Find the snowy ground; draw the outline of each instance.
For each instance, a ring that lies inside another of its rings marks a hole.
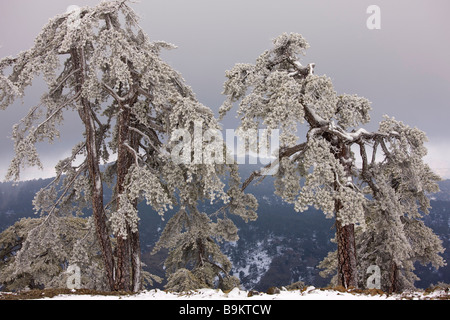
[[[325,290],[312,287],[309,287],[305,290],[295,290],[291,291],[283,290],[278,294],[256,293],[249,297],[249,291],[234,289],[226,294],[220,290],[206,289],[198,290],[186,293],[172,293],[159,290],[153,290],[147,291],[134,295],[123,296],[85,295],[61,295],[50,298],[44,298],[43,300],[47,299],[58,300],[244,300],[249,302],[261,300],[402,300],[406,299],[411,300],[427,300],[442,299],[449,300],[450,294],[440,290],[436,290],[432,292],[417,291],[400,294],[386,295],[349,292],[341,292],[333,290]]]
[[[305,315],[309,318],[317,318],[319,314],[321,318],[336,317],[336,304],[345,309],[350,303],[359,305],[358,310],[358,316],[365,313],[380,315],[388,309],[390,314],[394,314],[395,306],[402,315],[417,315],[423,311],[423,303],[407,303],[408,307],[404,309],[404,303],[392,302],[380,302],[389,304],[389,308],[383,308],[379,301],[406,300],[449,300],[449,294],[441,290],[429,292],[411,292],[406,294],[394,295],[342,292],[334,290],[326,290],[309,287],[305,290],[295,290],[291,291],[283,290],[279,294],[255,293],[249,297],[249,291],[234,289],[227,293],[217,290],[205,289],[184,293],[171,293],[159,290],[151,290],[132,295],[88,295],[75,292],[56,295],[51,298],[42,298],[37,302],[66,304],[68,312],[82,312],[86,310],[96,313],[103,319],[128,318],[132,315],[150,315],[154,312],[163,315],[164,319],[233,319],[241,317],[248,319],[290,319],[294,315]],[[449,306],[445,303],[433,303],[433,313],[439,314],[446,314]],[[76,309],[67,305],[74,303],[73,300],[91,303],[93,307]],[[15,308],[15,313],[24,313],[28,316],[30,312],[35,313],[37,308]],[[61,312],[51,313],[60,319]],[[0,293],[0,301],[5,294]],[[359,300],[359,302],[352,302],[352,300]],[[142,313],[137,309],[142,308]],[[438,309],[442,307],[442,313]],[[42,294],[38,292],[38,297]]]

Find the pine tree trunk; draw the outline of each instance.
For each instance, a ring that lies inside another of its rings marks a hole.
[[[127,237],[118,236],[117,256],[116,289],[123,291],[138,291],[141,287],[141,265],[139,232],[132,232],[131,228],[127,225]],[[125,178],[128,173],[130,168],[134,162],[133,156],[125,145],[126,144],[133,149],[137,151],[139,141],[133,132],[129,129],[132,119],[129,109],[122,106],[118,121],[118,148],[117,173],[116,196],[124,192]],[[117,209],[120,205],[118,197],[116,201]],[[138,203],[134,203],[135,208]]]
[[[116,208],[120,208],[120,204],[118,196],[124,192],[125,178],[131,165],[130,160],[129,152],[124,145],[129,143],[129,125],[130,113],[128,109],[122,107],[118,120],[118,146],[117,171],[116,194]],[[126,237],[120,236],[117,237],[117,259],[116,282],[116,289],[122,291],[130,291],[130,240],[129,233]],[[130,231],[127,225],[127,234]]]
[[[92,107],[89,101],[85,98],[81,97],[81,107],[79,114],[85,126],[86,144],[87,159],[89,175],[92,186],[92,200],[93,216],[95,221],[97,237],[102,251],[102,256],[107,278],[108,284],[110,290],[114,290],[114,263],[111,244],[108,231],[106,224],[106,217],[103,204],[103,190],[101,174],[99,165],[100,161],[98,154],[98,149],[96,137],[95,125],[92,113]],[[71,53],[72,61],[74,69],[79,70],[75,75],[76,79],[76,93],[82,92],[82,88],[85,78],[85,68],[84,49],[72,48]]]
[[[115,279],[115,289],[118,291],[130,291],[130,251],[129,238],[118,237],[117,242],[117,265]]]
[[[94,191],[92,195],[92,200],[93,214],[95,221],[97,235],[102,251],[103,260],[110,290],[113,290],[114,286],[114,262],[111,243],[110,241],[108,229],[106,225],[106,217],[103,204],[103,190],[101,177],[97,159],[92,154],[95,147],[88,143],[87,142],[89,173],[92,183],[94,183]],[[88,130],[87,135],[91,137],[86,140],[90,141],[94,135],[95,140],[95,133],[91,132]]]
[[[398,282],[398,276],[399,270],[397,264],[394,262],[392,262],[389,277],[389,281],[390,283],[388,291],[389,294],[394,293],[399,291]]]
[[[336,200],[335,206],[336,224],[336,233],[338,252],[338,280],[339,284],[346,288],[353,287],[357,288],[357,266],[356,249],[354,224],[348,224],[344,226],[339,219],[340,215],[340,211],[342,208],[340,201]],[[351,177],[351,164],[350,147],[344,144],[339,144],[339,149],[340,151],[336,156],[346,171],[347,177]],[[336,181],[335,185],[335,189],[338,190],[338,184]]]
[[[132,288],[133,292],[138,292],[142,287],[141,261],[140,240],[139,233],[137,232],[131,234],[131,260],[132,282]]]
[[[353,287],[357,288],[357,271],[356,248],[355,243],[354,224],[351,224],[343,226],[339,220],[336,220],[336,232],[338,252],[338,284],[346,288]]]

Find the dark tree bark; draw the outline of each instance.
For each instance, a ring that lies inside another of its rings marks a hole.
[[[127,237],[117,236],[117,259],[116,282],[115,286],[117,290],[126,291],[138,291],[141,287],[141,269],[140,242],[139,231],[133,232],[129,226],[127,226]],[[124,192],[126,183],[125,179],[130,167],[134,164],[135,159],[130,148],[136,151],[139,150],[139,138],[135,132],[130,129],[134,121],[129,108],[121,106],[121,112],[118,121],[118,149],[116,193],[116,208],[119,208],[120,204],[118,196]],[[133,105],[134,101],[129,101],[129,105]],[[132,204],[136,207],[137,203]]]
[[[118,145],[117,172],[116,195],[116,208],[120,208],[120,204],[118,196],[124,192],[125,177],[131,164],[129,154],[124,145],[128,143],[129,137],[129,129],[130,113],[128,109],[122,107],[121,110],[118,121]],[[129,237],[117,236],[117,259],[116,282],[116,289],[123,291],[130,291],[130,241]],[[127,233],[129,233],[129,228],[127,228]]]
[[[392,262],[389,277],[389,281],[390,285],[388,291],[389,294],[399,292],[399,281],[398,277],[399,273],[399,269],[396,263],[394,262]]]
[[[346,288],[353,287],[357,288],[357,271],[356,248],[355,241],[354,224],[351,224],[343,226],[339,220],[336,220],[336,233],[338,252],[338,284]]]
[[[135,292],[139,291],[142,287],[141,270],[141,258],[140,237],[139,230],[134,232],[130,229],[128,233],[129,237],[130,252],[131,274],[131,290]],[[130,142],[131,146],[134,150],[139,150],[139,145],[140,139],[139,135],[129,129]],[[137,208],[137,200],[135,200],[133,204],[134,207]],[[133,124],[133,117],[131,117],[131,124]]]
[[[354,224],[341,225],[342,224],[339,218],[339,213],[342,208],[342,204],[337,200],[335,205],[336,225],[336,233],[338,252],[338,283],[346,288],[353,287],[357,287],[357,262],[355,236]],[[338,145],[339,152],[335,155],[342,165],[348,178],[352,176],[351,167],[351,152],[350,147],[341,141]]]
[[[132,284],[132,288],[133,292],[138,292],[142,288],[141,271],[141,258],[140,239],[139,232],[130,234],[131,248],[131,270]]]
[[[81,107],[79,114],[85,127],[87,160],[88,170],[91,183],[92,195],[92,202],[93,216],[95,221],[97,237],[100,245],[109,288],[110,290],[114,290],[114,262],[112,248],[106,223],[106,217],[103,202],[103,190],[102,179],[99,165],[100,161],[99,156],[99,149],[97,144],[95,122],[92,113],[92,105],[87,99],[81,96],[80,101]],[[83,49],[73,48],[71,51],[71,57],[74,70],[80,70],[75,73],[76,85],[76,93],[80,93],[85,79],[85,61]]]

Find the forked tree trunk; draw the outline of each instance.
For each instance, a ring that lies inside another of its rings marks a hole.
[[[85,126],[86,144],[87,159],[89,175],[91,183],[92,195],[92,203],[93,215],[95,223],[97,236],[101,249],[104,266],[106,273],[108,285],[110,290],[114,290],[114,262],[112,248],[106,223],[106,217],[103,202],[103,190],[101,174],[99,165],[100,161],[98,153],[99,149],[97,145],[95,124],[92,113],[92,107],[89,101],[85,98],[81,96],[80,101],[81,107],[79,110],[79,115]],[[73,65],[73,69],[78,70],[75,75],[76,81],[76,93],[81,92],[85,79],[85,61],[83,49],[74,48],[70,51]]]

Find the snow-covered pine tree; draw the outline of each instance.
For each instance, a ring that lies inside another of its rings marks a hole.
[[[441,248],[438,238],[420,224],[419,208],[423,213],[430,204],[425,193],[437,190],[437,177],[423,161],[426,150],[424,146],[425,134],[387,117],[381,124],[378,132],[370,132],[358,126],[369,123],[371,106],[367,99],[349,94],[337,95],[329,77],[315,75],[313,63],[303,66],[300,61],[300,54],[304,54],[309,45],[301,35],[284,33],[275,39],[273,48],[264,52],[253,64],[238,64],[226,74],[224,93],[227,98],[220,111],[222,117],[233,107],[234,103],[239,102],[240,128],[246,130],[263,126],[269,129],[280,129],[280,147],[277,163],[279,167],[275,182],[276,193],[289,203],[293,204],[296,211],[305,211],[311,206],[321,209],[326,216],[335,219],[337,252],[326,259],[324,265],[337,267],[337,283],[345,287],[358,287],[358,258],[363,259],[373,249],[374,258],[379,254],[397,269],[410,267],[401,263],[407,257],[417,259],[419,254],[412,254],[417,250],[421,252],[420,257],[433,262],[438,265],[442,262],[437,255]],[[421,228],[420,239],[410,233],[408,219],[414,219],[414,228]],[[356,228],[361,228],[365,232],[357,254]],[[244,189],[255,178],[262,175],[260,171],[255,171],[244,184]],[[380,246],[394,250],[396,254],[386,255],[378,251]],[[305,127],[306,136],[303,142],[297,133],[298,126]],[[370,236],[376,237],[377,243],[374,248],[369,248]],[[393,237],[387,237],[376,233],[382,229]],[[395,191],[391,185],[394,180],[399,186]],[[358,161],[363,163],[362,168],[356,165]],[[367,150],[371,148],[371,162]],[[407,253],[401,252],[408,247]],[[338,260],[333,263],[333,256]]]
[[[137,16],[125,1],[105,1],[95,7],[71,7],[66,13],[51,19],[38,36],[33,47],[15,57],[0,59],[0,106],[3,110],[25,94],[25,89],[33,84],[34,79],[42,77],[49,88],[40,101],[14,128],[15,153],[6,178],[19,180],[22,165],[42,167],[35,144],[46,140],[50,143],[59,137],[58,125],[63,123],[66,109],[79,115],[84,132],[84,140],[74,147],[71,155],[57,164],[55,180],[36,195],[34,203],[36,211],[46,215],[46,223],[36,227],[47,229],[34,233],[41,235],[53,228],[52,223],[56,218],[80,212],[84,206],[91,206],[104,269],[107,281],[106,287],[112,290],[138,290],[143,286],[140,257],[137,203],[144,198],[161,215],[178,202],[184,205],[195,206],[197,201],[204,198],[228,201],[220,176],[226,171],[224,165],[186,165],[174,163],[170,153],[180,142],[171,134],[178,130],[191,130],[195,121],[200,121],[205,130],[219,128],[210,110],[199,103],[181,75],[159,58],[161,49],[173,49],[173,45],[163,42],[151,42],[139,25]],[[103,201],[103,182],[115,183],[113,200],[105,205]],[[239,215],[246,216],[246,206],[256,201],[247,201],[245,205],[231,205]],[[239,189],[231,187],[235,199],[244,196]],[[115,157],[104,173],[100,171],[100,164],[108,162]],[[41,238],[29,236],[26,240],[39,245]],[[248,214],[253,217],[255,213],[251,209]]]
[[[220,139],[213,139],[214,132],[219,133],[220,126],[211,111],[203,112],[198,111],[207,111],[200,105],[188,105],[184,103],[175,108],[170,120],[181,128],[186,128],[185,135],[180,136],[176,134],[171,137],[167,152],[178,157],[180,151],[182,163],[178,163],[172,159],[162,168],[165,175],[166,187],[174,197],[179,209],[168,222],[153,252],[163,249],[169,249],[169,255],[165,262],[166,273],[168,278],[167,289],[177,291],[187,291],[206,287],[228,289],[238,286],[240,280],[229,275],[232,266],[229,260],[221,251],[218,241],[238,241],[237,228],[231,219],[230,215],[238,216],[246,222],[256,220],[257,201],[253,195],[244,193],[240,187],[241,182],[236,164],[227,164],[225,160],[226,148],[224,141]],[[198,208],[204,201],[224,205],[221,209],[213,213],[201,213]],[[217,162],[207,160],[213,156],[209,152],[217,153]],[[199,131],[204,134],[201,139],[194,138],[199,135]],[[225,193],[225,180],[227,179],[228,189]],[[197,160],[202,157],[202,161]]]
[[[230,261],[221,251],[217,242],[224,239],[228,241],[238,241],[237,229],[233,222],[229,219],[218,219],[215,224],[206,213],[198,212],[196,208],[191,208],[190,213],[184,207],[169,221],[157,245],[156,250],[167,247],[170,251],[165,263],[166,272],[168,281],[165,288],[172,291],[185,291],[203,288],[219,288],[223,290],[228,290],[239,286],[239,279],[229,275],[232,266]]]
[[[100,163],[108,160],[111,149],[106,143],[112,121],[116,120],[116,133],[122,126],[120,112],[138,99],[138,91],[148,94],[150,77],[144,71],[150,69],[143,64],[154,59],[153,63],[163,64],[156,55],[160,45],[151,43],[137,24],[137,17],[124,1],[103,2],[95,8],[71,6],[68,12],[51,19],[38,36],[33,47],[14,58],[5,58],[0,61],[2,91],[0,95],[1,107],[6,108],[17,98],[24,95],[26,87],[32,85],[33,79],[42,76],[48,87],[48,92],[42,96],[40,104],[32,108],[19,124],[14,126],[13,135],[16,153],[8,172],[7,178],[19,179],[21,165],[42,166],[34,144],[46,140],[50,142],[59,137],[58,125],[64,121],[64,110],[71,110],[78,113],[84,128],[85,140],[75,146],[70,157],[61,161],[56,168],[56,179],[35,196],[35,210],[52,215],[62,215],[72,210],[72,200],[78,200],[92,206],[98,240],[103,253],[103,262],[110,289],[128,290],[130,286],[124,283],[124,274],[128,268],[124,263],[123,234],[116,234],[119,249],[116,268],[107,223],[107,217],[103,202],[103,187]],[[123,164],[123,152],[117,152],[125,144],[122,140],[122,145],[111,150],[116,152],[119,163]],[[117,170],[117,180],[120,184],[126,172]],[[85,157],[80,165],[73,165],[74,160]],[[62,179],[63,192],[55,192]],[[135,265],[134,274],[139,274],[140,265]],[[136,280],[134,287],[140,287],[140,280]],[[121,17],[125,23],[125,27],[121,27]],[[133,253],[138,254],[136,249],[132,248]],[[138,236],[137,232],[128,237]]]
[[[423,132],[393,119],[386,118],[380,126],[379,132],[385,134],[389,132],[395,133],[397,139],[381,139],[374,141],[370,151],[372,155],[369,162],[365,144],[360,143],[359,147],[362,160],[362,167],[360,173],[361,179],[365,185],[367,194],[372,198],[366,207],[366,228],[357,233],[357,238],[361,285],[365,284],[367,277],[365,272],[370,265],[377,265],[382,271],[381,276],[381,286],[384,291],[391,292],[397,292],[414,288],[414,281],[420,280],[414,273],[414,264],[418,262],[424,265],[429,264],[436,268],[446,265],[439,254],[444,252],[441,239],[422,221],[423,214],[429,214],[430,202],[428,195],[438,191],[437,182],[438,178],[423,161],[426,151],[424,144],[427,138]],[[377,156],[381,149],[382,156]]]

